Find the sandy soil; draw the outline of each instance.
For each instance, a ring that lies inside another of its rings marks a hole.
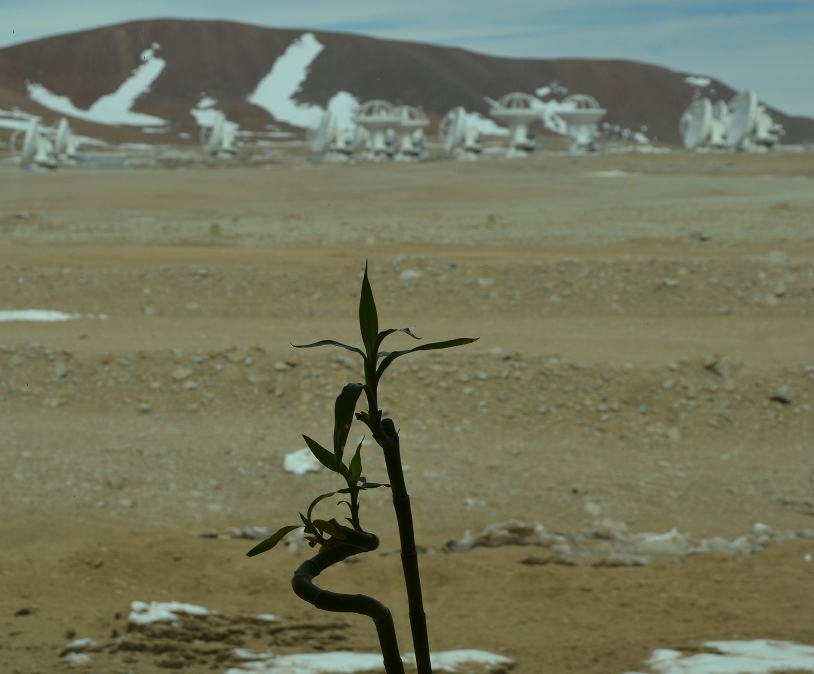
[[[339,486],[324,472],[296,478],[282,469],[283,455],[303,446],[301,432],[330,441],[333,399],[343,384],[362,376],[348,353],[329,350],[295,351],[289,344],[329,337],[357,342],[355,317],[361,269],[368,258],[382,325],[409,326],[424,339],[479,336],[477,343],[453,351],[412,355],[394,364],[381,394],[399,428],[415,517],[433,650],[483,648],[516,658],[516,672],[638,672],[654,648],[702,651],[704,640],[769,638],[810,643],[814,598],[814,541],[801,535],[814,527],[814,164],[812,154],[673,155],[551,156],[520,162],[334,166],[293,163],[266,167],[0,173],[0,309],[53,309],[83,316],[63,323],[0,323],[0,509],[0,670],[22,674],[65,671],[62,647],[75,636],[109,644],[87,667],[96,672],[225,671],[229,663],[219,655],[238,645],[283,653],[333,649],[376,650],[375,634],[368,619],[321,614],[292,595],[288,579],[308,549],[244,558],[252,541],[227,537],[229,528],[291,524],[313,496]],[[443,542],[511,517],[569,534],[623,522],[634,532],[679,530],[697,538],[742,536],[758,522],[799,536],[750,555],[656,555],[643,567],[519,563],[542,549],[507,546],[444,554]],[[385,493],[371,492],[362,503],[362,523],[383,539],[380,551],[324,574],[325,587],[375,595],[394,610],[404,652],[411,650],[392,509]],[[219,610],[223,621],[179,645],[160,633],[118,649],[131,600],[180,600]],[[288,629],[275,633],[244,618],[261,612],[283,616]],[[383,462],[374,446],[367,446],[366,475],[383,479]]]

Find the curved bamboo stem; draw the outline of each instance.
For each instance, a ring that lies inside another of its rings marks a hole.
[[[379,545],[379,538],[373,534],[339,526],[348,539],[333,545],[300,565],[292,578],[292,587],[297,596],[319,609],[335,612],[354,612],[371,617],[376,627],[381,647],[386,674],[404,674],[404,665],[401,657],[392,616],[388,608],[376,599],[362,594],[353,595],[333,592],[322,589],[313,584],[313,578],[329,567],[351,556],[377,549]]]

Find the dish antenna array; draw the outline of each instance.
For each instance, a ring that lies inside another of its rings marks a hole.
[[[339,129],[335,116],[331,111],[326,111],[323,115],[312,142],[312,154],[322,156],[329,161],[346,161],[354,151],[355,145],[355,136],[353,130]]]
[[[556,114],[567,126],[567,130],[571,140],[571,152],[595,151],[599,150],[598,137],[598,124],[608,111],[600,107],[595,98],[585,94],[574,94],[563,99],[561,104],[564,109],[557,110]]]
[[[27,169],[33,164],[37,166],[52,169],[57,167],[57,158],[54,152],[54,145],[44,134],[39,118],[31,118],[24,134],[21,150],[17,150],[19,131],[15,131],[11,136],[10,143],[12,153],[19,156],[19,163],[22,168]]]
[[[490,116],[510,127],[510,136],[507,157],[525,157],[531,154],[535,148],[535,143],[528,129],[529,125],[541,117],[543,105],[540,100],[526,93],[515,92],[506,95],[496,101],[487,97],[485,99],[490,105]]]
[[[764,106],[760,105],[754,91],[748,90],[736,95],[728,104],[718,100],[714,105],[709,99],[704,98],[694,101],[683,114],[680,120],[680,131],[685,148],[690,150],[704,147],[746,150],[762,147],[771,147],[776,144],[783,133],[782,127],[773,121]]]
[[[460,159],[474,160],[483,150],[481,135],[477,128],[468,123],[466,110],[459,106],[449,111],[439,123],[439,135],[444,144],[445,153]]]
[[[201,128],[200,136],[201,142],[204,147],[207,154],[211,156],[224,158],[233,157],[237,152],[237,142],[234,128],[227,121],[226,117],[221,111],[217,111],[210,131],[205,127]]]
[[[368,136],[366,144],[367,150],[367,158],[374,159],[380,159],[393,153],[391,147],[395,139],[395,129],[400,127],[402,120],[402,113],[399,108],[384,100],[376,99],[365,102],[360,106],[353,116],[353,121],[366,132]]]

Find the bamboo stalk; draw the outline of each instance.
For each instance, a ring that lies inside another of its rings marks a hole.
[[[373,425],[373,437],[383,450],[398,525],[401,548],[401,558],[407,593],[411,631],[418,674],[432,674],[426,615],[424,610],[412,514],[401,461],[399,436],[391,419],[376,420],[380,423]]]

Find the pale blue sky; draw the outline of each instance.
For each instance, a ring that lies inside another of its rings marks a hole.
[[[127,3],[105,0],[0,0],[0,46],[65,32],[137,19],[163,17],[234,20],[266,26],[330,30],[455,46],[495,55],[533,57],[589,57],[633,59],[718,78],[737,89],[754,88],[761,99],[788,113],[814,117],[814,0],[406,0],[400,3],[377,0],[307,0],[297,3],[286,0],[176,0],[172,3],[156,0],[131,0]]]

